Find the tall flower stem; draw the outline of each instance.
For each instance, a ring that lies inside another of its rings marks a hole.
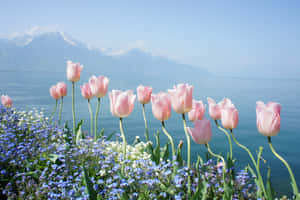
[[[53,116],[56,110],[58,102],[57,98],[56,100],[55,107],[54,108],[51,115],[50,122],[52,122]],[[7,108],[7,110],[8,110],[8,109]]]
[[[232,160],[233,155],[232,150],[232,143],[231,138],[229,134],[226,130],[219,126],[218,122],[219,121],[215,120],[215,123],[218,128],[225,133],[228,139],[230,147],[230,159]]]
[[[165,126],[165,124],[163,120],[162,123],[162,127],[163,131],[165,134],[169,139],[171,144],[172,152],[173,168],[173,174],[174,176],[177,170],[176,163],[175,165],[175,160],[174,160],[176,156],[176,152],[173,140],[170,134],[166,131]]]
[[[98,114],[99,111],[101,98],[98,98],[98,103],[96,112],[95,117],[95,124],[94,137],[95,141],[97,138],[97,128]]]
[[[258,180],[260,184],[260,188],[262,189],[263,193],[263,195],[266,195],[265,189],[262,177],[260,173],[259,167],[256,162],[252,154],[249,149],[245,146],[239,143],[236,139],[234,135],[232,130],[230,130],[232,137],[236,144],[241,148],[245,150],[248,154],[252,161],[254,166],[255,166],[258,177]]]
[[[283,162],[286,167],[287,168],[290,175],[291,180],[292,182],[293,192],[296,197],[295,199],[298,200],[300,199],[300,194],[299,194],[297,185],[292,171],[289,165],[286,160],[277,153],[274,148],[271,141],[271,137],[268,137],[268,142],[271,150],[276,157],[282,162]]]
[[[125,164],[124,165],[126,158],[126,140],[125,135],[123,129],[122,122],[122,118],[120,118],[120,128],[121,136],[123,140],[123,158],[122,171],[124,174],[124,170]]]
[[[63,97],[61,97],[61,100],[59,114],[59,118],[58,125],[60,125],[61,119],[62,108],[63,102]]]
[[[90,114],[90,124],[91,122],[90,127],[90,132],[92,136],[93,133],[93,115],[91,107],[90,100],[88,100],[88,107]]]
[[[209,153],[213,156],[222,160],[223,168],[223,177],[224,185],[226,183],[225,179],[225,175],[226,165],[224,158],[220,155],[216,154],[212,152],[208,143],[204,145],[206,146]]]
[[[188,196],[190,196],[191,192],[191,184],[190,169],[190,159],[191,161],[190,151],[191,147],[190,149],[190,139],[187,129],[185,117],[185,115],[183,112],[182,117],[183,121],[184,129],[186,135],[187,141],[187,154],[188,158],[187,158],[188,174]]]
[[[148,143],[149,139],[148,130],[146,117],[145,110],[145,104],[141,104],[143,105],[143,114],[145,126],[145,134],[146,140]]]
[[[76,127],[75,114],[75,82],[72,82],[72,108],[73,122],[73,133],[74,137],[76,135],[75,131]]]

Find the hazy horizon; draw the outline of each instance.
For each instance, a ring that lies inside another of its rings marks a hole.
[[[279,1],[242,1],[231,1],[221,2],[217,1],[180,3],[171,1],[161,1],[142,2],[136,1],[115,3],[92,1],[87,2],[61,1],[42,2],[38,1],[14,2],[6,2],[1,5],[0,12],[0,21],[2,26],[0,37],[10,37],[14,35],[23,33],[37,26],[46,29],[58,29],[87,44],[100,49],[113,49],[123,51],[133,48],[142,49],[152,54],[163,56],[178,62],[204,68],[214,74],[229,76],[236,76],[290,78],[297,78],[300,74],[300,59],[299,55],[300,49],[300,27],[299,14],[300,2],[296,1],[283,2]]]

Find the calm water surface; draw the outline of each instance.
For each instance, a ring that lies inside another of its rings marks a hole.
[[[272,138],[275,148],[290,164],[299,185],[300,181],[300,161],[299,157],[300,135],[298,129],[300,126],[300,80],[257,79],[249,78],[199,77],[199,80],[191,82],[187,80],[186,82],[194,85],[194,98],[198,100],[202,100],[207,104],[206,97],[211,97],[219,101],[224,97],[230,98],[239,110],[240,123],[234,132],[239,142],[249,147],[254,154],[260,145],[264,147],[263,156],[266,162],[261,165],[262,171],[266,174],[267,167],[271,166],[272,181],[275,189],[279,194],[291,192],[289,177],[288,173],[285,167],[271,152],[267,143],[267,138],[258,133],[256,126],[255,102],[258,100],[266,101],[275,101],[282,104],[281,121],[281,130],[279,134]],[[56,72],[37,72],[8,70],[4,71],[0,70],[0,94],[5,93],[12,97],[15,107],[22,109],[31,108],[44,108],[46,113],[50,113],[54,107],[55,101],[49,97],[49,86],[59,81],[66,81],[65,72],[60,73]],[[128,117],[124,119],[124,130],[128,141],[132,143],[137,135],[144,139],[144,123],[142,113],[142,105],[136,102],[133,113]],[[152,85],[155,93],[165,90],[180,82],[176,80],[155,80],[151,83],[143,83],[143,80],[138,81],[128,80],[124,76],[124,80],[110,80],[109,90],[116,89],[131,89],[135,91],[138,84],[147,84]],[[102,101],[101,106],[98,125],[99,129],[105,128],[105,133],[108,134],[114,131],[119,132],[118,119],[113,117],[109,110],[109,100],[107,95]],[[87,81],[91,73],[83,71],[81,79],[76,86],[76,116],[77,120],[84,119],[84,128],[87,132],[89,128],[89,115],[87,105],[87,101],[80,96],[80,85]],[[177,145],[180,140],[185,140],[182,120],[180,115],[172,112],[171,118],[166,122],[166,127]],[[217,129],[212,120],[213,133],[213,137],[210,145],[214,152],[225,154],[229,150],[227,140],[225,135]],[[147,104],[146,108],[149,131],[151,139],[154,141],[154,133],[158,130],[162,133],[160,122],[153,117],[151,110],[151,104]],[[248,154],[233,144],[233,153],[235,158],[237,158],[237,167],[242,168],[250,161]],[[63,116],[64,120],[72,121],[71,109],[71,84],[68,83],[68,95],[65,99],[65,103],[63,109]],[[194,161],[199,153],[204,158],[206,151],[204,147],[196,144],[192,140],[191,154]],[[95,113],[97,99],[92,99],[92,104]],[[162,144],[165,144],[167,138],[161,134]],[[182,149],[186,151],[186,144]],[[208,117],[208,109],[205,116]],[[188,125],[193,125],[189,121]]]

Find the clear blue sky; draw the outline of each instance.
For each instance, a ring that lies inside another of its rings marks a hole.
[[[157,54],[165,55],[178,61],[206,68],[211,71],[218,74],[248,74],[252,75],[259,74],[275,76],[296,77],[300,75],[300,1],[267,0],[263,1],[239,1],[169,1],[85,1],[29,1],[2,1],[0,8],[0,35],[8,35],[12,33],[25,31],[34,26],[56,26],[63,31],[82,41],[92,44],[97,47],[126,48],[134,46],[141,46],[152,51]]]

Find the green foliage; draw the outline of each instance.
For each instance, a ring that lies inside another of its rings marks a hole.
[[[272,187],[271,180],[271,169],[272,168],[268,167],[267,179],[266,186],[267,199],[274,199],[275,195],[275,192]]]
[[[160,150],[160,143],[159,132],[158,130],[156,136],[155,134],[156,140],[156,146],[153,150],[151,155],[151,159],[157,164],[161,163],[160,162],[160,153],[161,155]]]
[[[83,169],[83,174],[84,182],[86,186],[87,192],[89,195],[89,200],[97,200],[97,194],[93,187],[93,185],[92,181],[91,181],[87,171],[84,165],[83,167],[82,165]]]
[[[83,120],[81,120],[77,125],[75,129],[76,137],[75,142],[78,146],[80,139],[83,139],[84,137],[83,132],[82,134],[82,130],[81,127],[82,129]]]
[[[167,142],[167,143],[163,149],[162,150],[162,155],[161,156],[164,161],[167,161],[169,157],[169,146],[170,142]]]

